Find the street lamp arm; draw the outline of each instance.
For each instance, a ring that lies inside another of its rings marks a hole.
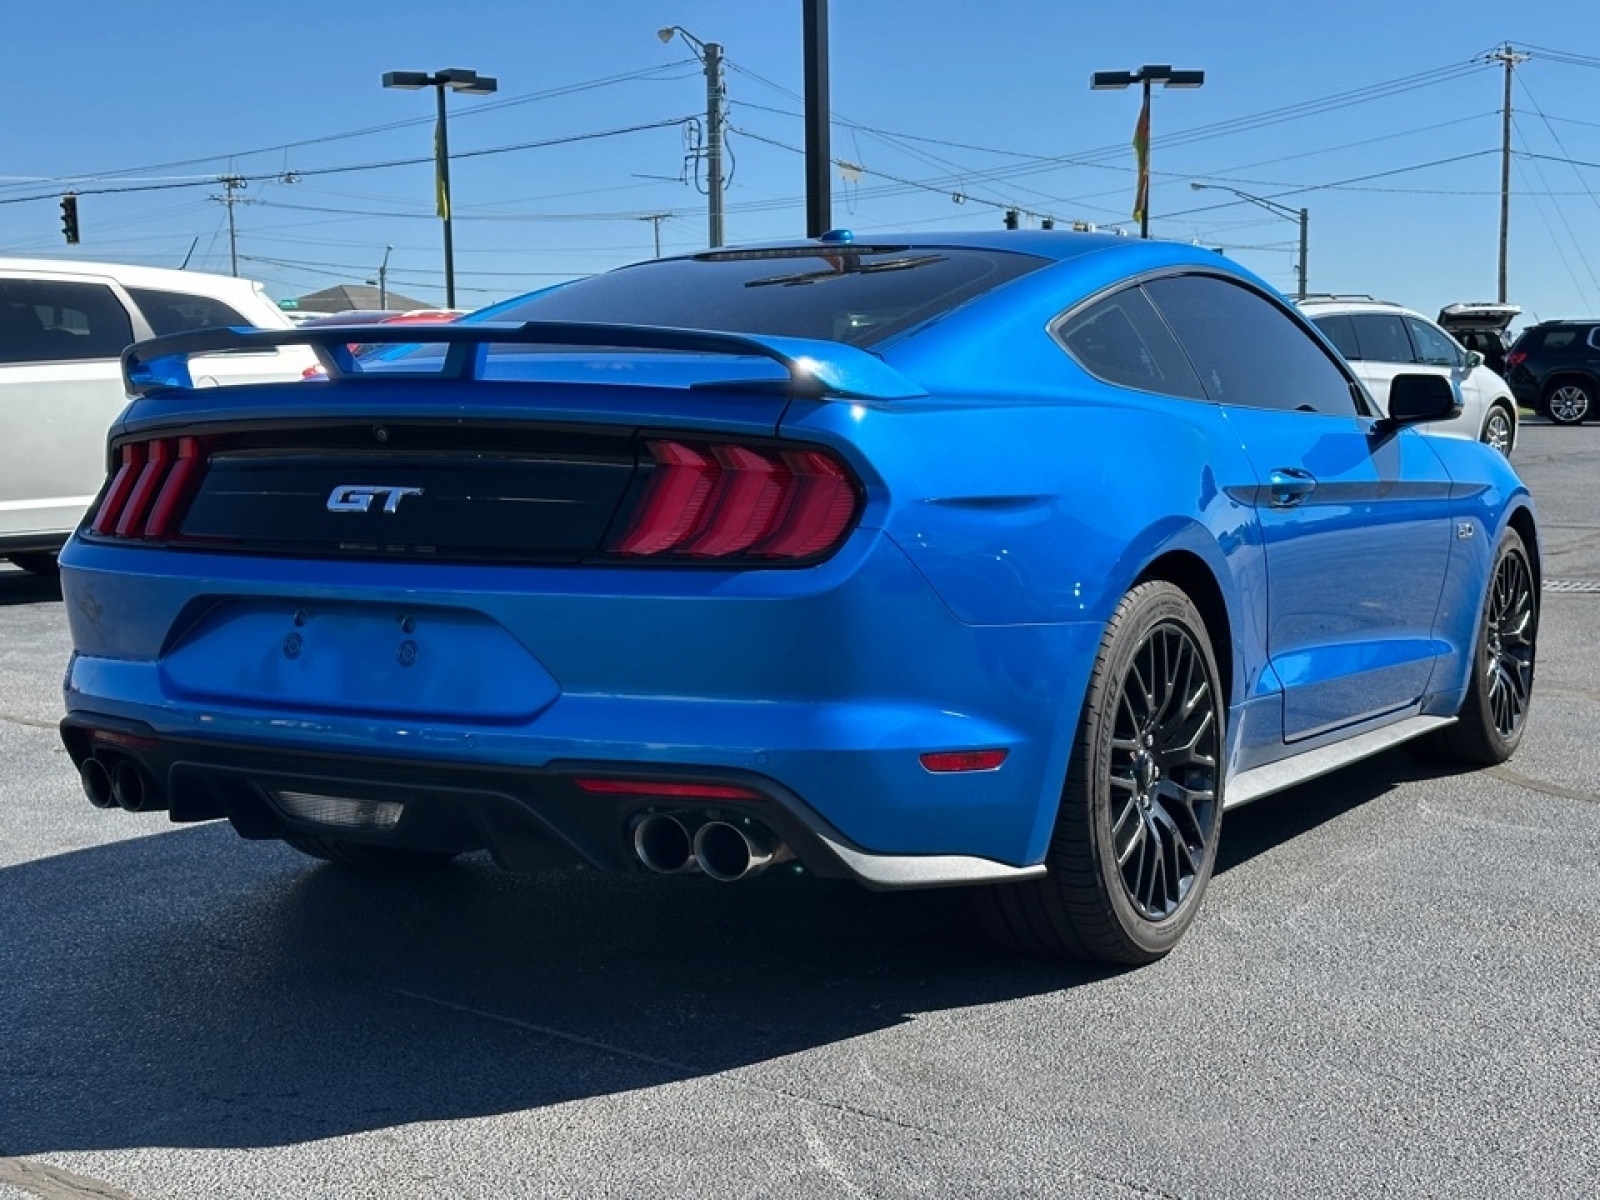
[[[659,29],[657,35],[662,44],[670,42],[675,34],[683,39],[703,62],[706,56],[706,44],[680,25],[672,25]]]
[[[1228,186],[1191,182],[1191,190],[1222,190],[1286,219],[1298,222],[1301,218],[1300,210]]]

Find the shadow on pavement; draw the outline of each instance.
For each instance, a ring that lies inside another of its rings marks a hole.
[[[0,606],[22,605],[61,600],[62,596],[59,577],[53,574],[35,575],[9,567],[0,559]]]
[[[8,964],[0,980],[0,1156],[141,1146],[245,1147],[287,1144],[402,1124],[517,1111],[728,1070],[898,1025],[912,1014],[1051,992],[1102,977],[1089,969],[1014,957],[987,945],[958,892],[876,895],[839,883],[770,876],[733,888],[697,879],[615,878],[590,872],[512,877],[477,859],[412,877],[359,875],[309,862],[276,845],[246,844],[220,824],[130,840],[0,871],[0,940]]]
[[[0,1156],[145,1146],[250,1147],[290,1144],[379,1128],[526,1110],[750,1066],[895,1026],[919,1014],[1045,994],[1106,979],[1105,971],[1011,955],[988,945],[960,891],[874,895],[847,884],[775,874],[732,887],[700,879],[616,877],[585,871],[514,877],[475,857],[427,874],[373,876],[315,864],[276,844],[243,843],[222,823],[177,829],[0,870],[0,1014]],[[1228,815],[1219,868],[1226,871],[1350,811],[1424,769],[1392,754]]]

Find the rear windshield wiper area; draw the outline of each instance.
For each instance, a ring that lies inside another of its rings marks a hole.
[[[848,262],[836,268],[774,276],[761,279],[748,280],[743,284],[747,288],[809,285],[859,275],[896,272],[947,261],[944,255],[927,254],[918,256],[890,259],[868,263]]]

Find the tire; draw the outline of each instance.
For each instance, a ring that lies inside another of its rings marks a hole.
[[[1576,425],[1589,417],[1594,410],[1595,400],[1593,384],[1576,380],[1565,380],[1551,386],[1542,399],[1541,408],[1553,423],[1564,425]]]
[[[1145,964],[1167,955],[1193,921],[1214,865],[1222,815],[1224,715],[1219,673],[1204,623],[1186,595],[1171,583],[1153,580],[1135,587],[1121,601],[1102,638],[1079,721],[1043,879],[982,889],[977,895],[980,919],[993,937],[1017,950],[1124,965]]]
[[[8,555],[10,561],[21,570],[35,575],[52,576],[59,572],[59,567],[55,553],[47,551],[33,551],[31,552],[20,552]]]
[[[1523,735],[1531,702],[1538,624],[1538,593],[1526,548],[1517,531],[1508,529],[1501,541],[1485,597],[1467,694],[1456,723],[1431,736],[1429,747],[1443,757],[1474,765],[1493,765],[1506,761],[1515,751]]]
[[[1492,404],[1486,417],[1479,440],[1499,451],[1505,457],[1510,458],[1516,428],[1514,413],[1507,405],[1497,402]]]
[[[366,843],[296,832],[284,832],[281,839],[303,854],[341,866],[364,870],[396,872],[435,869],[457,857],[456,852],[419,850]]]

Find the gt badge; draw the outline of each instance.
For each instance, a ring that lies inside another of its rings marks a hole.
[[[408,496],[421,495],[424,489],[415,487],[376,487],[364,485],[340,485],[333,489],[326,503],[327,510],[331,512],[370,512],[375,501],[382,499],[382,512],[392,514],[397,511],[400,501]]]

